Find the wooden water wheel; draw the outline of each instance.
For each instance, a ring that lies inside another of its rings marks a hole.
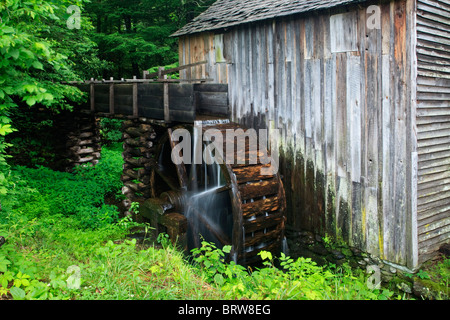
[[[141,214],[152,221],[154,227],[166,226],[171,228],[171,236],[187,231],[187,248],[199,247],[201,239],[215,243],[220,249],[225,245],[231,245],[232,249],[229,258],[241,264],[250,264],[259,261],[258,253],[263,250],[278,254],[284,237],[285,211],[285,195],[283,185],[278,173],[267,175],[261,171],[270,167],[263,155],[267,155],[266,150],[257,150],[250,144],[255,140],[245,139],[245,153],[240,152],[234,142],[234,150],[227,152],[227,130],[232,130],[238,139],[249,132],[233,122],[201,126],[203,135],[213,129],[223,136],[223,154],[215,156],[223,162],[218,165],[211,165],[188,163],[173,164],[172,153],[178,142],[172,139],[173,131],[180,127],[167,128],[158,141],[155,151],[156,162],[151,171],[150,181],[152,198],[143,203]],[[211,194],[214,194],[213,203],[206,205]],[[193,126],[181,126],[192,133]],[[232,156],[234,157],[232,161],[226,161]],[[244,154],[246,161],[241,161]],[[201,148],[204,152],[205,145]]]

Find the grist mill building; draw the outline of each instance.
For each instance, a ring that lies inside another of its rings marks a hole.
[[[323,236],[330,235],[392,264],[414,269],[433,256],[442,244],[450,242],[450,3],[446,0],[398,0],[382,1],[328,0],[220,0],[172,36],[179,37],[179,65],[203,63],[181,71],[181,79],[208,79],[213,83],[228,84],[228,114],[232,121],[254,128],[266,128],[270,126],[281,129],[282,136],[280,169],[287,199],[287,225],[295,229],[309,231]]]

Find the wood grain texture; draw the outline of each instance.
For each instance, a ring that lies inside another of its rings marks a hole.
[[[255,4],[256,15],[233,22],[234,27],[227,30],[222,28],[228,19],[239,12],[234,11],[214,22],[203,20],[214,15],[212,10],[182,30],[184,34],[194,33],[191,38],[200,37],[202,27],[223,35],[229,93],[230,115],[233,121],[267,128],[272,121],[282,132],[280,151],[282,158],[281,168],[288,200],[288,223],[294,227],[342,237],[351,244],[392,262],[415,267],[448,238],[448,182],[450,119],[448,64],[450,60],[448,1],[417,0],[404,0],[374,3],[380,7],[380,29],[368,28],[367,5],[333,9],[312,15],[292,15],[292,0],[271,12],[265,11]],[[262,14],[270,15],[285,8],[291,8],[289,16],[261,21]],[[224,1],[218,1],[213,8],[217,12],[231,5]],[[245,4],[241,4],[249,13],[252,9]],[[191,36],[184,35],[183,44]],[[299,4],[297,10],[307,10]],[[335,6],[328,2],[327,9]]]
[[[417,188],[417,230],[419,257],[420,264],[429,259],[450,236],[450,193],[450,182],[447,177],[449,170],[450,158],[448,140],[450,136],[450,58],[449,52],[450,48],[450,2],[444,1],[417,0],[417,19],[416,23],[417,31],[417,112],[416,117],[417,125],[418,165]]]

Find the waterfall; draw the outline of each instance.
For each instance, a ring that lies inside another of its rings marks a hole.
[[[287,239],[285,236],[282,241],[282,245],[281,252],[282,252],[287,256],[291,255],[290,254],[289,245],[288,247]]]
[[[209,165],[197,158],[188,169],[187,167],[190,186],[186,196],[187,202],[185,209],[185,215],[188,221],[189,226],[187,234],[188,238],[188,246],[189,250],[200,246],[203,240],[215,243],[220,250],[224,243],[230,242],[233,223],[231,205],[227,191],[218,192],[225,186],[225,180],[222,173],[220,165],[215,162]],[[194,155],[200,155],[195,151],[199,143],[203,144],[201,151],[206,150],[207,143],[197,138],[200,133],[194,126],[193,141]]]

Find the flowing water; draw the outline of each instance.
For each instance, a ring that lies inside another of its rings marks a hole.
[[[194,160],[192,165],[186,167],[190,181],[185,210],[185,215],[188,220],[189,227],[187,233],[189,250],[200,247],[202,241],[213,242],[220,249],[226,244],[231,244],[233,225],[233,218],[231,200],[229,195],[229,191],[224,188],[226,184],[220,165],[215,163],[209,165],[202,159],[195,159],[203,154],[204,150],[212,151],[207,147],[208,143],[202,141],[202,138],[198,136],[201,132],[200,125],[205,126],[228,122],[220,120],[211,120],[207,122],[195,123],[193,134],[193,150]],[[244,252],[250,252],[255,250],[264,248],[268,243],[262,242],[254,246],[245,247]],[[280,250],[289,256],[289,250],[286,238],[283,238]],[[242,231],[243,243],[245,243],[246,231],[242,226]],[[236,262],[237,258],[237,251],[230,258]],[[254,236],[252,233],[246,236]],[[245,260],[241,263],[245,264]]]
[[[187,195],[187,204],[185,210],[185,215],[188,220],[189,226],[187,235],[189,249],[195,248],[200,246],[202,241],[214,242],[218,248],[222,248],[224,244],[231,244],[231,238],[233,222],[231,205],[228,190],[223,189],[226,183],[219,164],[215,163],[209,165],[204,161],[197,160],[187,168],[190,183]],[[199,140],[198,137],[199,132],[194,128],[193,139],[193,143],[194,155],[199,155],[195,151],[198,147]],[[206,149],[207,143],[202,141],[202,150]],[[194,164],[200,162],[202,164]]]

